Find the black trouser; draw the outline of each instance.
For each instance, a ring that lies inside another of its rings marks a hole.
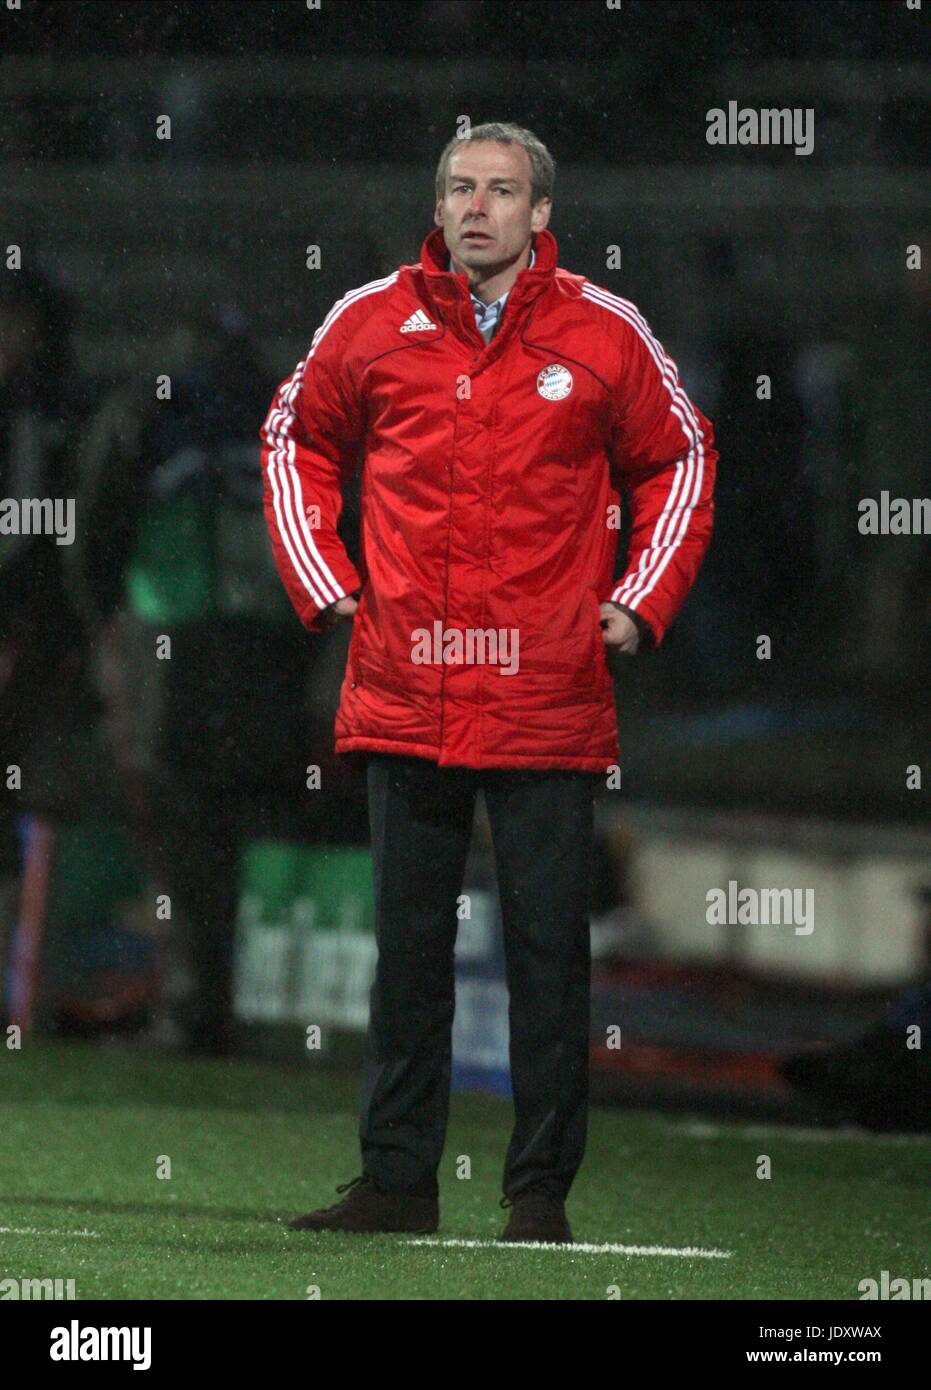
[[[372,835],[378,964],[372,993],[360,1135],[364,1172],[389,1188],[435,1193],[449,1110],[457,897],[461,893],[478,788],[483,788],[492,833],[503,921],[510,1028],[510,1057],[515,1123],[504,1166],[503,1190],[508,1197],[543,1178],[565,1197],[583,1158],[587,1125],[590,994],[589,897],[592,867],[594,774],[574,771],[441,768],[423,759],[372,754],[368,766],[369,810]]]

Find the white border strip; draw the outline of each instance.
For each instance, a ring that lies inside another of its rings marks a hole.
[[[404,1245],[473,1249],[484,1248],[500,1250],[515,1249],[550,1250],[579,1254],[617,1254],[637,1256],[718,1259],[732,1258],[734,1252],[696,1247],[639,1246],[609,1243],[599,1244],[582,1242],[574,1243],[531,1242],[503,1242],[495,1240],[420,1237],[404,1241]]]
[[[78,1237],[101,1238],[101,1234],[87,1229],[70,1231],[32,1227],[17,1228],[4,1226],[0,1228],[0,1234],[7,1235],[14,1235],[60,1237]]]

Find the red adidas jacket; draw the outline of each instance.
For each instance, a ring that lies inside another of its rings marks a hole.
[[[687,398],[671,361],[634,305],[557,265],[557,243],[548,230],[535,235],[536,264],[517,275],[496,333],[487,345],[476,327],[466,276],[449,272],[443,232],[436,228],[423,243],[421,261],[348,293],[328,312],[304,358],[280,387],[262,429],[265,511],[278,570],[303,624],[316,631],[322,608],[361,588],[336,721],[336,752],[366,750],[420,756],[445,766],[604,769],[617,760],[616,708],[599,619],[599,603],[613,598],[640,615],[659,643],[695,579],[711,533],[716,452],[711,424]],[[358,571],[337,535],[342,485],[355,469],[362,447],[362,540]],[[627,571],[613,583],[620,495],[626,493],[632,525]]]

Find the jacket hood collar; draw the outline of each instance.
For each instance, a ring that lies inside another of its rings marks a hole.
[[[469,290],[467,276],[445,269],[450,257],[441,227],[436,227],[426,236],[421,249],[421,268],[430,291],[434,298],[448,300],[461,295],[469,302]],[[519,272],[509,296],[509,301],[535,297],[553,277],[557,266],[558,248],[554,235],[545,229],[534,234],[532,243],[535,254],[535,265]]]

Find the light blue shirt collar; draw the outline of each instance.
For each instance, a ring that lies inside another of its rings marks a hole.
[[[495,301],[487,305],[470,292],[476,319],[476,325],[487,343],[490,340],[499,323],[510,289]],[[535,259],[535,249],[531,247],[528,269],[533,266]],[[452,270],[452,256],[448,257],[447,270]]]

